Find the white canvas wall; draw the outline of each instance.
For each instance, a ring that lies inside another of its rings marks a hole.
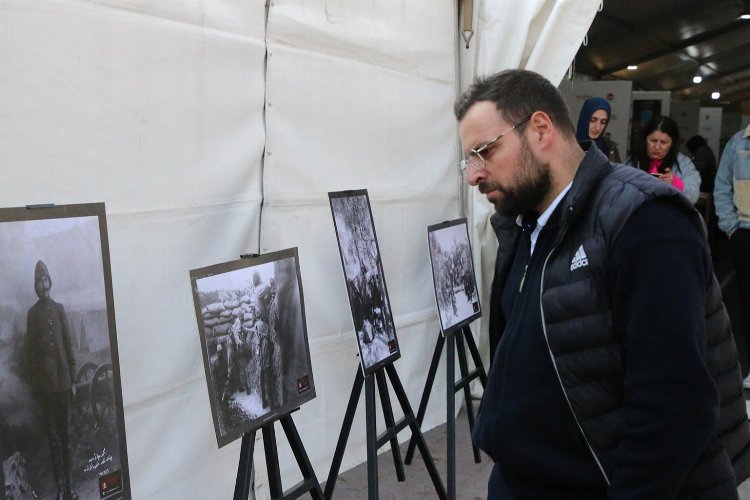
[[[325,479],[358,360],[326,193],[330,190],[368,187],[403,358],[395,364],[416,406],[438,329],[428,265],[426,226],[459,215],[458,147],[451,107],[460,78],[464,87],[473,74],[514,67],[532,68],[559,82],[595,14],[599,0],[477,1],[475,8],[477,35],[470,50],[459,50],[464,63],[457,72],[456,2],[425,0],[366,2],[351,0],[273,0],[267,13],[263,0],[0,0],[0,161],[4,175],[0,191],[3,206],[104,201],[107,206],[130,472],[135,499],[222,499],[231,497],[240,443],[216,449],[187,270],[236,258],[242,253],[299,246],[317,398],[294,415],[320,481]],[[487,288],[494,258],[493,237],[486,231],[490,206],[472,198],[477,266]],[[364,460],[364,423],[360,407],[344,462],[344,469]],[[435,391],[424,428],[445,421],[443,391]],[[281,438],[284,484],[294,483],[293,464]],[[260,497],[266,494],[261,448],[256,446]]]
[[[218,450],[213,432],[187,270],[235,258],[241,253],[257,250],[261,193],[261,156],[264,144],[263,117],[265,25],[263,2],[225,1],[87,1],[7,0],[0,2],[0,163],[4,172],[0,192],[3,207],[48,202],[60,204],[105,201],[107,209],[114,294],[131,483],[134,498],[199,499],[231,497],[239,449],[238,443]]]
[[[395,366],[416,409],[439,326],[436,318],[427,249],[426,226],[458,216],[457,185],[454,164],[457,155],[451,106],[455,95],[453,5],[449,2],[377,2],[355,9],[349,1],[276,0],[270,10],[268,31],[267,126],[267,154],[264,174],[265,200],[261,246],[263,252],[292,245],[299,245],[314,370],[319,398],[301,409],[297,422],[320,480],[326,477],[358,364],[357,349],[327,192],[346,189],[368,188],[402,357]],[[363,400],[358,410],[342,471],[365,459]],[[427,430],[445,419],[445,395],[435,390],[425,424]],[[256,481],[262,486],[264,472],[261,468]],[[424,467],[418,459],[412,467]],[[437,388],[445,382],[441,375]],[[398,437],[408,439],[408,431]]]

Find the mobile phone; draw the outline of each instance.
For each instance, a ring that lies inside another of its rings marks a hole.
[[[661,174],[657,172],[654,172],[652,173],[649,174],[655,177],[659,177]]]

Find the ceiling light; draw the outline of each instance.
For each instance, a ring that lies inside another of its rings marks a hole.
[[[719,99],[721,95],[720,92],[712,92],[711,97],[712,99],[717,100]]]
[[[746,0],[741,0],[739,3],[740,8],[739,11],[738,19],[745,20],[750,20],[750,1]]]
[[[628,65],[627,68],[627,70],[635,70],[639,67],[636,65]]]
[[[694,76],[692,80],[694,82],[692,83],[698,84],[702,82],[702,77],[700,76]]]

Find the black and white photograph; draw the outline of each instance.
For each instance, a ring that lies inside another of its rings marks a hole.
[[[432,269],[436,301],[442,332],[447,333],[466,325],[481,315],[481,310],[473,265],[472,254],[466,219],[463,218],[428,226],[428,243]]]
[[[130,499],[130,491],[105,210],[104,203],[12,208],[0,208],[0,386],[0,457],[5,499]]]
[[[329,192],[329,198],[341,257],[362,367],[367,375],[382,366],[399,358],[400,353],[383,271],[367,190]]]
[[[190,271],[194,301],[217,442],[220,447],[313,399],[315,392],[310,359],[297,247],[254,257],[246,258]]]

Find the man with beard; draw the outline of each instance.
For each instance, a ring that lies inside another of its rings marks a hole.
[[[737,498],[736,485],[750,475],[750,436],[736,348],[711,262],[701,217],[679,191],[638,170],[612,163],[589,141],[579,145],[564,101],[553,84],[534,72],[513,70],[478,79],[455,105],[468,183],[477,187],[497,209],[491,220],[499,243],[490,307],[491,368],[472,439],[496,461],[488,485],[489,498],[612,499]]]
[[[26,361],[30,375],[32,391],[41,407],[57,489],[57,500],[77,500],[78,496],[72,484],[72,468],[70,444],[70,413],[72,400],[75,395],[75,366],[70,337],[69,323],[63,305],[51,299],[50,294],[52,283],[49,272],[44,262],[40,260],[36,264],[34,278],[34,287],[39,300],[29,309],[27,317]]]

